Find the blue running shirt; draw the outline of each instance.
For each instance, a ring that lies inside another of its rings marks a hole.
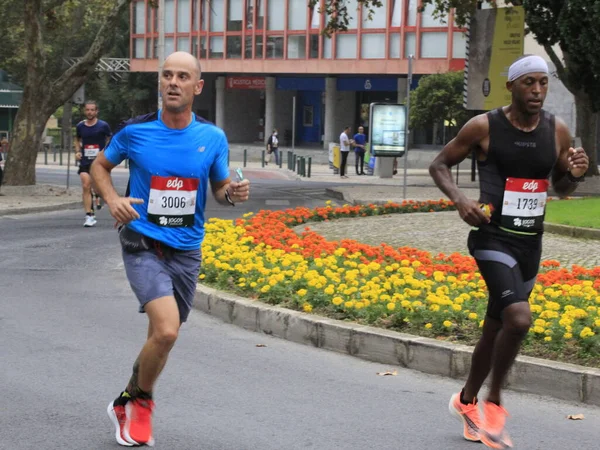
[[[160,111],[131,119],[115,134],[105,152],[108,161],[116,165],[129,158],[130,182],[130,197],[144,199],[144,204],[133,206],[141,217],[127,225],[133,230],[177,249],[190,250],[199,248],[204,237],[205,209],[209,180],[219,182],[229,178],[228,159],[228,143],[224,132],[213,124],[195,116],[189,126],[180,130],[168,128],[161,120]]]

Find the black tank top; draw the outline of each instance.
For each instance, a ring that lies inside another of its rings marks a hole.
[[[494,210],[491,219],[492,225],[501,226],[501,221],[505,187],[507,178],[513,178],[537,180],[548,180],[557,159],[555,136],[555,116],[542,109],[539,123],[535,130],[527,132],[515,128],[500,108],[487,113],[489,124],[489,147],[486,161],[478,161],[478,168],[480,179],[480,202],[493,205]],[[531,231],[542,232],[541,224],[537,225]],[[540,220],[543,224],[543,215]]]

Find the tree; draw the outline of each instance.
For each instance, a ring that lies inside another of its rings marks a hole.
[[[556,67],[556,73],[567,89],[574,95],[577,114],[576,135],[581,137],[583,146],[590,159],[589,175],[598,175],[598,165],[596,149],[598,140],[597,129],[600,107],[600,54],[597,50],[600,46],[600,3],[596,0],[506,0],[507,4],[524,6],[526,25],[538,43],[543,47]],[[451,10],[455,10],[455,20],[460,27],[470,22],[472,14],[481,2],[477,0],[421,0],[421,10],[428,5],[434,5],[437,17],[446,17]],[[347,30],[348,15],[357,13],[347,10],[345,0],[325,0],[325,12],[328,16],[325,34]],[[381,6],[380,0],[358,0],[358,4],[363,6],[372,14],[373,9]],[[557,44],[563,55],[562,61],[553,48]],[[317,5],[318,0],[310,0],[311,6]]]
[[[28,0],[24,2],[17,0],[0,0],[0,18],[4,24],[16,23],[21,25],[7,28],[2,36],[10,36],[0,58],[0,64],[7,68],[23,85],[23,101],[16,116],[9,154],[6,163],[5,183],[11,185],[35,185],[35,164],[45,124],[50,116],[69,99],[94,71],[97,63],[111,43],[115,26],[131,0]],[[79,50],[83,55],[77,64],[65,69],[62,61],[65,56],[77,56]],[[84,46],[82,42],[89,43],[89,39],[83,39],[82,33],[91,33],[94,37],[89,45]]]
[[[469,117],[468,113],[463,107],[463,94],[464,72],[460,71],[453,71],[425,76],[421,79],[417,88],[411,92],[410,124],[412,128],[434,124],[435,129],[439,123],[447,121],[459,127],[465,124]],[[437,134],[434,130],[434,139]]]

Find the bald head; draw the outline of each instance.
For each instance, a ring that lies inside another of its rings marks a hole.
[[[175,67],[182,69],[186,69],[193,73],[197,75],[197,79],[201,79],[201,68],[200,61],[190,53],[182,51],[178,51],[173,53],[166,58],[163,66],[163,70],[167,69],[171,70]]]

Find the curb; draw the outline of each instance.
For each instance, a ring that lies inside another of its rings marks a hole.
[[[252,331],[263,333],[297,343],[334,351],[378,363],[398,366],[426,373],[457,379],[465,379],[469,371],[473,347],[445,342],[367,326],[342,322],[266,304],[216,290],[202,285],[197,285],[194,308],[234,325]],[[600,370],[569,364],[528,357],[519,356],[509,374],[505,387],[515,391],[551,397],[570,402],[581,402],[600,407]]]
[[[76,209],[81,207],[81,201],[76,202],[72,202],[53,205],[40,206],[36,207],[15,208],[3,210],[0,210],[0,216],[15,215],[27,214],[45,212],[50,212],[66,210]]]
[[[354,205],[356,204],[354,199],[348,194],[338,189],[334,188],[326,188],[326,195],[335,199],[343,201],[349,204]]]
[[[600,229],[596,229],[580,227],[576,227],[564,225],[548,223],[544,223],[544,231],[550,233],[573,237],[575,238],[592,239],[600,240]]]

